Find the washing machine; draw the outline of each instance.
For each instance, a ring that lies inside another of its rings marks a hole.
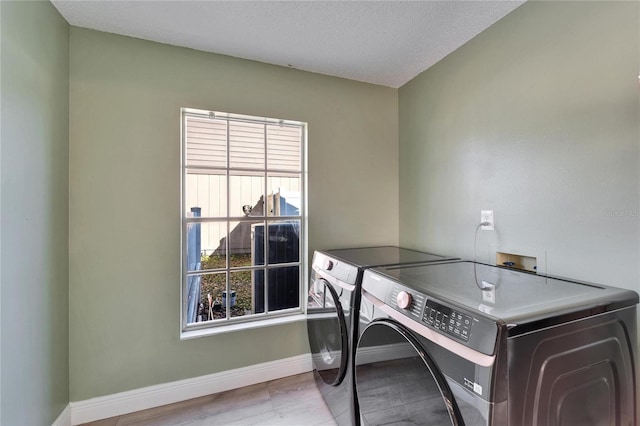
[[[368,323],[361,331],[356,347],[354,378],[362,424],[368,425],[415,424],[426,425],[529,425],[562,426],[603,425],[630,426],[638,424],[636,379],[637,369],[637,342],[636,309],[638,294],[632,291],[465,261],[429,265],[373,268],[364,272],[362,286],[361,317]]]
[[[358,324],[360,300],[360,288],[363,272],[367,269],[375,266],[424,263],[446,261],[452,258],[392,246],[372,247],[318,251],[314,253],[308,294],[307,315],[307,327],[316,384],[339,426],[359,424],[359,417],[353,383],[353,370],[354,340],[358,335]]]

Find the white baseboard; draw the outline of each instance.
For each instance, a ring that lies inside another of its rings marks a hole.
[[[71,418],[71,408],[69,404],[68,404],[52,425],[53,426],[70,426],[72,425]]]
[[[186,400],[259,383],[306,372],[312,371],[312,365],[310,353],[283,359],[179,381],[146,387],[110,395],[70,403],[70,423],[55,423],[54,426],[61,426],[76,425]]]

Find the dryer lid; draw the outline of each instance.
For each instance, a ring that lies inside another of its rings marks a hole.
[[[638,295],[632,291],[601,285],[567,280],[466,261],[414,266],[377,268],[373,271],[386,276],[392,280],[425,294],[433,296],[482,315],[492,317],[503,321],[507,324],[518,324],[580,310],[589,309],[600,312],[638,303]],[[481,287],[488,287],[484,292]],[[366,275],[364,285],[366,289]]]

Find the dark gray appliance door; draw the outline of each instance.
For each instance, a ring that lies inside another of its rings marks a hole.
[[[392,320],[378,319],[370,323],[363,331],[358,343],[355,360],[355,373],[356,391],[363,425],[464,425],[463,419],[455,399],[445,378],[429,354],[406,328]]]
[[[348,359],[348,330],[344,312],[340,302],[340,298],[333,286],[325,280],[320,278],[314,281],[309,292],[309,300],[307,314],[307,324],[309,340],[314,368],[325,383],[329,385],[339,385],[345,377]]]

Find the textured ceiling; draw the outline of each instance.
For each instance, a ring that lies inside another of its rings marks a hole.
[[[175,1],[50,0],[71,25],[216,53],[397,88],[437,62],[520,5],[525,1],[223,1]]]

